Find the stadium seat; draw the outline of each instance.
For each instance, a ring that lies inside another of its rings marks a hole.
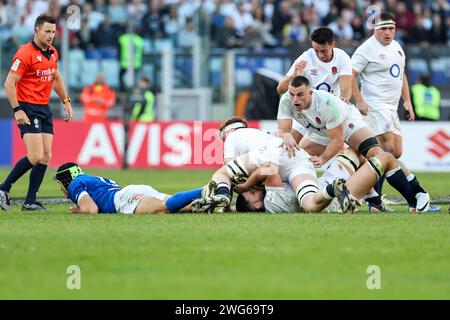
[[[69,86],[73,88],[80,89],[82,88],[82,79],[81,81],[82,74],[82,70],[80,67],[85,60],[84,52],[82,50],[78,50],[74,49],[69,51]]]
[[[97,60],[92,60],[88,59],[83,62],[80,69],[82,70],[81,75],[82,73],[81,82],[83,87],[84,87],[94,82],[97,75],[100,72],[99,63]]]
[[[450,58],[436,58],[438,59],[433,59],[431,62],[431,83],[435,85],[445,85],[449,83],[450,83]]]
[[[424,59],[416,58],[412,58],[407,62],[407,66],[408,72],[407,72],[409,83],[411,83],[412,84],[416,82],[419,76],[423,74],[429,74],[429,68],[426,60]]]
[[[108,84],[109,85],[114,88],[118,88],[119,86],[119,80],[120,68],[119,63],[117,60],[111,59],[105,59],[101,61],[101,70],[103,73],[105,77],[105,79]]]

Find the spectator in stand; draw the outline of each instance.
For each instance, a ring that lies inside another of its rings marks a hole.
[[[84,88],[80,97],[82,103],[84,108],[84,120],[92,122],[102,122],[107,120],[107,114],[109,109],[115,104],[116,100],[116,95],[115,91],[108,86],[105,82],[103,74],[98,74],[94,83]]]
[[[109,4],[107,8],[107,12],[110,17],[110,21],[113,26],[117,28],[120,32],[124,32],[128,21],[128,17],[127,10],[123,2],[123,0],[109,0]]]
[[[143,34],[146,39],[150,39],[154,43],[155,39],[159,39],[163,37],[163,29],[161,17],[160,12],[161,12],[160,1],[153,1],[149,0],[149,9],[143,17],[142,22],[142,30]]]
[[[429,34],[428,30],[425,28],[424,23],[424,19],[423,15],[418,15],[417,17],[416,15],[415,25],[411,30],[409,34],[408,41],[406,42],[410,43],[414,43],[418,44],[423,47],[427,47],[429,44],[428,40]]]
[[[99,25],[104,21],[105,15],[99,11],[95,10],[93,10],[93,7],[91,3],[87,2],[83,5],[82,14],[82,19],[86,19],[87,21],[87,25],[88,27],[92,32],[98,29]]]
[[[353,40],[359,43],[363,41],[366,37],[366,34],[365,27],[363,24],[362,18],[360,16],[356,15],[355,15],[352,20],[351,25],[353,32]]]
[[[395,20],[396,24],[397,31],[397,35],[401,41],[408,40],[410,31],[414,28],[415,22],[415,16],[413,12],[407,9],[406,3],[402,2],[398,2],[396,8]]]
[[[337,6],[334,4],[332,4],[328,13],[322,20],[322,24],[324,25],[328,25],[333,22],[337,20],[339,16],[339,12]]]
[[[292,14],[291,21],[290,23],[285,25],[283,29],[283,45],[288,46],[294,43],[305,43],[308,39],[308,32],[307,27],[303,24],[301,19],[300,14]]]
[[[92,41],[96,48],[117,48],[118,44],[117,37],[118,39],[118,33],[116,29],[112,26],[110,22],[109,15],[105,15],[104,20],[99,26],[92,36]]]
[[[342,46],[349,45],[352,43],[353,35],[353,30],[351,26],[348,22],[345,21],[344,17],[340,16],[337,21],[333,22],[328,26],[333,32],[335,36],[336,40],[338,46]]]
[[[442,44],[446,44],[448,39],[447,36],[447,32],[445,27],[443,23],[442,24],[441,16],[438,14],[434,14],[433,17],[433,22],[431,30],[430,28],[430,33],[429,38],[431,43]]]
[[[290,23],[291,19],[291,7],[290,2],[284,0],[278,3],[274,10],[272,18],[272,33],[279,43],[281,43],[283,38],[283,29],[286,24]]]
[[[254,49],[259,49],[265,46],[272,47],[276,47],[277,41],[270,32],[272,27],[270,22],[268,22],[265,16],[264,12],[264,8],[259,4],[255,6],[253,13],[253,22],[249,29],[246,33],[245,38],[245,42],[246,44],[250,33],[251,36],[250,45],[247,45]]]
[[[93,33],[91,29],[89,29],[88,22],[88,18],[83,15],[81,21],[80,25],[80,29],[76,33],[76,37],[78,40],[78,44],[81,49],[85,50],[93,47],[93,43],[92,38]]]
[[[105,3],[105,0],[95,0],[94,3],[94,7],[96,12],[103,13],[101,14],[105,15],[109,12],[107,12],[107,7]]]
[[[232,18],[233,17],[226,17],[225,24],[225,25],[217,39],[217,46],[221,48],[238,48],[243,46],[243,38],[239,36],[235,27],[234,26],[234,22]]]
[[[253,17],[247,8],[245,4],[245,3],[242,2],[238,4],[238,10],[236,10],[232,16],[237,33],[242,37],[244,36],[244,30],[248,27],[253,23]]]
[[[169,13],[162,18],[164,31],[165,35],[172,41],[173,46],[176,46],[177,39],[177,35],[181,28],[180,21],[179,23],[177,9],[176,5],[171,5],[169,8]]]
[[[137,30],[141,29],[143,17],[147,11],[147,7],[143,2],[142,4],[142,0],[132,0],[131,3],[127,3],[127,15],[133,22],[134,28],[139,29]]]
[[[182,28],[177,35],[178,37],[177,41],[178,47],[186,49],[190,49],[192,46],[194,42],[195,38],[197,34],[194,29],[193,24],[192,18],[187,18],[185,24]]]

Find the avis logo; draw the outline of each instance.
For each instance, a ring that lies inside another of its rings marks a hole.
[[[440,130],[428,137],[432,144],[428,149],[428,151],[438,158],[439,159],[440,159],[447,155],[450,151],[450,135],[445,132],[446,131]]]

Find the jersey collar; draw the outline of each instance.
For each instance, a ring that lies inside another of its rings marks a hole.
[[[31,42],[35,49],[39,50],[42,54],[43,55],[49,60],[50,60],[51,55],[54,54],[54,50],[50,49],[50,47],[45,51],[44,51],[34,42],[34,38]]]

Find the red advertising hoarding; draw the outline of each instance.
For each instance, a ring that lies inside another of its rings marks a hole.
[[[130,128],[128,151],[128,163],[131,168],[216,168],[221,166],[223,162],[223,144],[218,135],[219,122],[182,121],[173,122],[131,123]],[[56,167],[66,162],[76,162],[84,167],[93,167],[118,168],[122,166],[122,158],[124,146],[124,130],[122,122],[87,123],[79,121],[67,122],[60,120],[54,120],[54,139],[51,166]],[[25,147],[16,128],[13,133],[13,163],[23,157],[26,153]],[[252,127],[258,127],[258,122],[252,122]]]

